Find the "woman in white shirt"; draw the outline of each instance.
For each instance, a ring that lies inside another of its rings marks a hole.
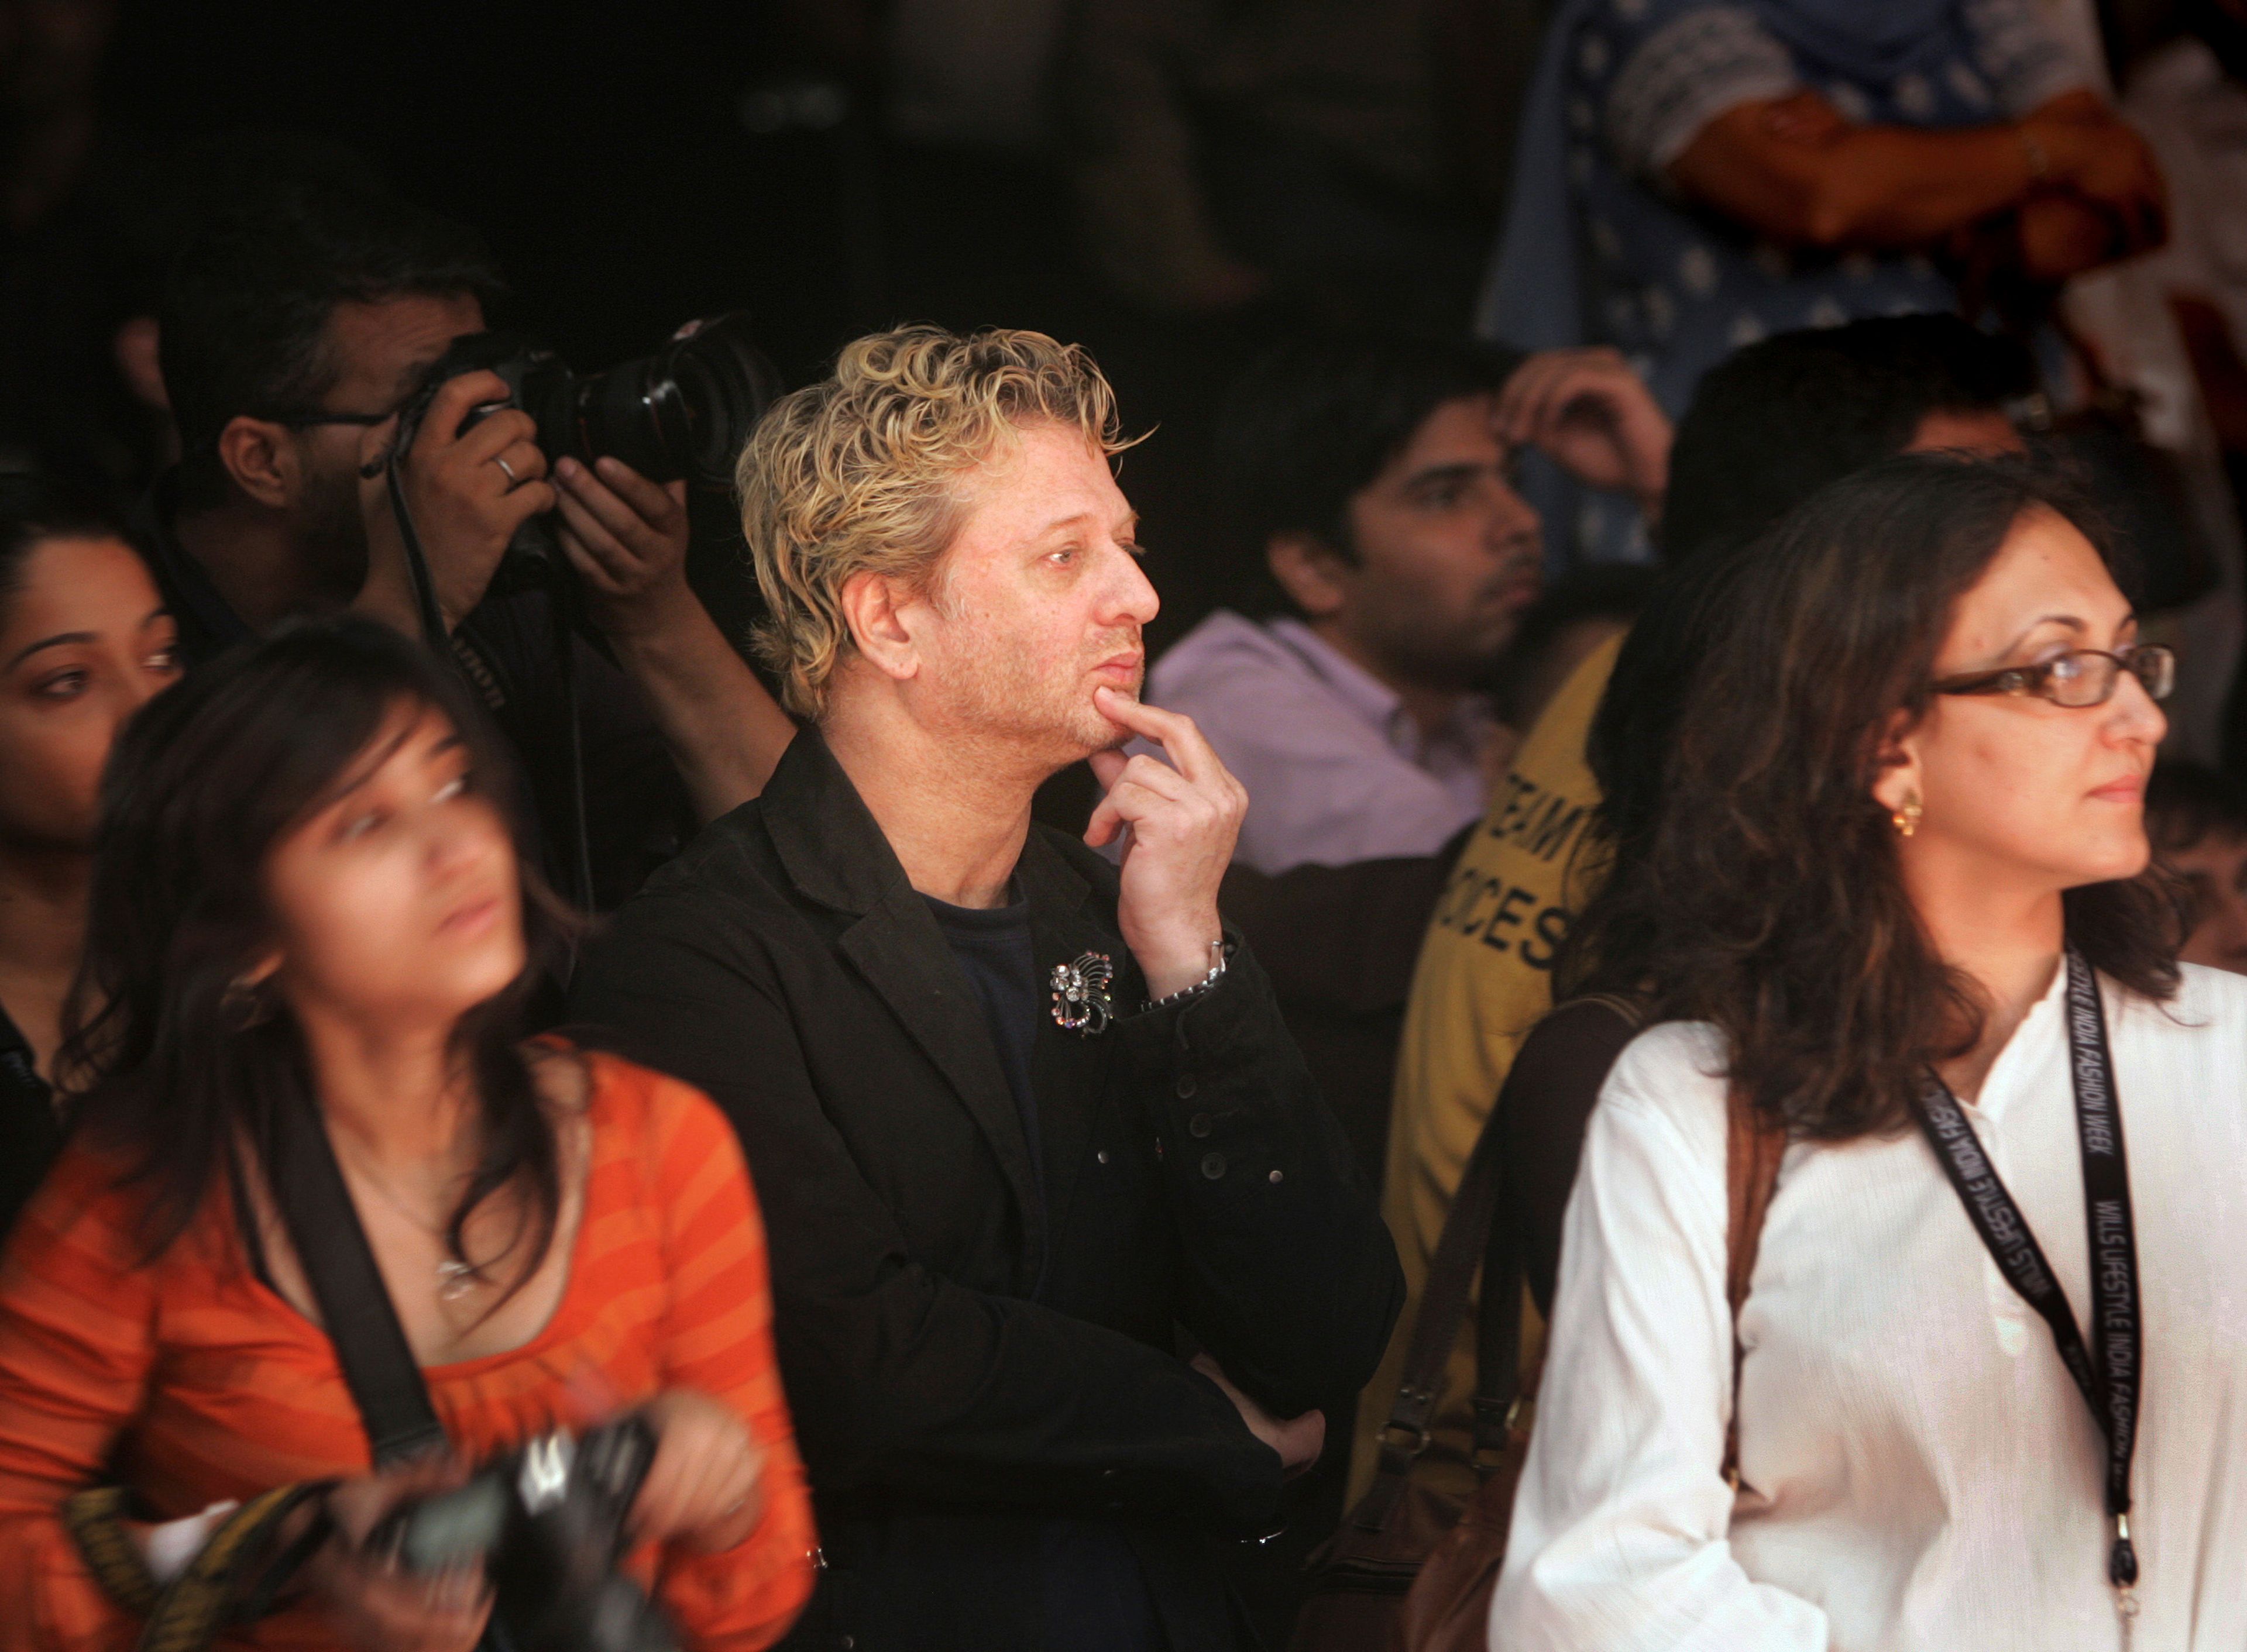
[[[1579,952],[1651,997],[1653,1026],[1617,1062],[1594,1114],[1569,1210],[1540,1407],[1491,1622],[1499,1652],[1996,1649],[2238,1648],[2247,1629],[2247,980],[2174,963],[2175,908],[2149,873],[2141,807],[2174,662],[2144,645],[2082,511],[2022,468],[1923,457],[1894,461],[1827,489],[1745,556],[1685,707],[1662,820],[1579,928]],[[1726,1096],[1730,1087],[1791,1136],[1738,1324],[1738,1491],[1721,1471],[1735,1401],[1734,1328],[1727,1301]]]

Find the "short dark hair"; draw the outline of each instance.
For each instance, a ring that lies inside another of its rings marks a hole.
[[[2203,764],[2178,759],[2162,759],[2155,764],[2144,796],[2146,827],[2157,855],[2188,850],[2216,833],[2247,836],[2247,788],[2229,775]]]
[[[2033,360],[2018,342],[1984,333],[1953,314],[1915,314],[1782,333],[1741,349],[1706,372],[1676,431],[1661,536],[1665,556],[1677,561],[1720,543],[1744,544],[1826,484],[1906,449],[1925,415],[1934,411],[1996,411],[2033,393],[2037,381]]]
[[[1271,538],[1289,533],[1314,536],[1345,558],[1355,557],[1348,530],[1348,503],[1392,461],[1436,408],[1454,399],[1496,393],[1523,359],[1517,352],[1470,342],[1361,333],[1298,336],[1267,351],[1237,380],[1225,401],[1215,449],[1216,466],[1239,539],[1259,563]]]
[[[273,414],[314,406],[331,385],[337,367],[323,350],[325,326],[337,304],[413,295],[496,297],[503,289],[495,266],[474,231],[395,195],[376,181],[336,165],[297,164],[219,207],[186,239],[168,273],[160,317],[160,363],[183,451],[182,482],[189,501],[210,504],[224,495],[215,444],[227,424],[236,416]]]

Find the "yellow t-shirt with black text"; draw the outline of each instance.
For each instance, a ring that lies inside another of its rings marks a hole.
[[[1601,798],[1586,761],[1586,739],[1622,643],[1619,636],[1586,657],[1531,727],[1440,897],[1416,966],[1400,1048],[1384,1175],[1383,1211],[1404,1271],[1409,1297],[1386,1359],[1361,1400],[1352,1462],[1353,1500],[1372,1476],[1376,1435],[1390,1407],[1428,1267],[1466,1162],[1524,1037],[1552,1004],[1550,971],[1555,951],[1586,890],[1574,854]],[[1465,1496],[1475,1485],[1467,1460],[1475,1339],[1463,1328],[1454,1349],[1422,1476]]]

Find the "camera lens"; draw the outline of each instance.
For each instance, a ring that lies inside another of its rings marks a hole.
[[[734,463],[757,420],[780,392],[779,376],[752,339],[746,315],[736,312],[688,324],[659,352],[577,380],[574,398],[574,438],[568,448],[584,458],[610,454],[654,481],[686,480],[696,488],[729,488]]]

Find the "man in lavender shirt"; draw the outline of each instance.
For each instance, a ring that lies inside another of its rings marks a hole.
[[[1219,609],[1167,651],[1150,672],[1146,699],[1191,716],[1250,795],[1235,858],[1270,875],[1296,866],[1431,855],[1483,813],[1490,784],[1513,743],[1479,689],[1540,589],[1543,558],[1540,518],[1513,487],[1513,454],[1534,445],[1586,485],[1631,495],[1651,523],[1664,488],[1670,426],[1642,383],[1611,350],[1567,350],[1522,358],[1471,345],[1328,337],[1283,345],[1253,367],[1229,399],[1224,427],[1226,470],[1273,584],[1261,618]]]

